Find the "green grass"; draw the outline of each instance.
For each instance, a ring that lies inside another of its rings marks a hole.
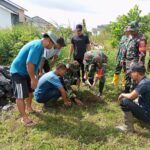
[[[0,125],[0,150],[150,150],[150,132],[147,128],[143,128],[135,123],[136,133],[122,133],[116,130],[115,126],[123,122],[123,114],[118,105],[117,98],[121,90],[120,86],[116,88],[110,85],[112,79],[113,71],[110,71],[114,66],[113,60],[114,54],[113,52],[106,52],[111,54],[109,54],[109,62],[107,76],[107,82],[105,87],[104,94],[103,102],[94,100],[93,92],[88,89],[89,88],[82,87],[79,95],[83,100],[86,104],[86,106],[82,108],[79,108],[75,105],[69,109],[67,109],[63,106],[56,109],[49,113],[43,113],[40,115],[29,115],[33,120],[37,122],[37,126],[25,128],[20,122],[19,115],[17,109],[7,112],[1,112]],[[43,106],[34,102],[34,107],[39,108]]]

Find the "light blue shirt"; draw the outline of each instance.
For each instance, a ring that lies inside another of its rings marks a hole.
[[[41,77],[39,81],[36,90],[35,88],[35,92],[34,94],[36,99],[40,99],[41,97],[49,92],[51,92],[52,89],[59,89],[63,87],[63,86],[60,80],[59,76],[58,76],[52,71],[50,72],[49,72],[45,74]]]
[[[38,71],[39,67],[43,53],[44,53],[44,48],[41,40],[35,40],[33,41],[32,41],[28,43],[24,46],[22,48],[15,59],[14,60],[11,65],[10,69],[10,73],[13,74],[17,73],[17,74],[25,76],[28,75],[27,66],[26,68],[27,63],[30,63],[35,65],[35,75]]]

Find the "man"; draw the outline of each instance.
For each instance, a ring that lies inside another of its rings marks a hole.
[[[17,56],[14,60],[11,65],[10,72],[12,76],[13,88],[16,99],[17,106],[21,115],[22,119],[20,120],[27,126],[29,126],[33,124],[32,119],[31,121],[25,111],[26,107],[28,112],[32,112],[34,111],[31,105],[32,101],[32,93],[35,88],[36,88],[38,81],[38,77],[37,75],[39,67],[40,62],[45,48],[49,49],[53,47],[54,44],[56,44],[56,40],[57,40],[56,36],[51,32],[48,32],[44,34],[42,39],[40,40],[35,40],[28,43],[24,46],[22,48]],[[24,101],[26,99],[26,106]]]
[[[121,39],[119,44],[116,60],[116,65],[115,72],[112,83],[114,86],[118,85],[119,80],[119,76],[121,72],[122,68],[124,72],[126,71],[125,64],[126,63],[122,64],[121,60],[122,58],[123,50],[128,40],[129,31],[127,30],[127,26],[124,30],[124,34]],[[123,79],[122,82],[122,86],[125,86],[125,79]]]
[[[67,64],[67,70],[62,81],[63,84],[65,89],[66,89],[68,97],[69,97],[69,99],[73,100],[78,106],[82,106],[83,104],[77,97],[73,90],[71,86],[73,85],[77,85],[79,89],[80,85],[80,78],[78,74],[79,69],[80,71],[80,66],[78,62],[76,61],[72,61],[74,62],[69,62],[71,63]]]
[[[87,52],[86,52],[84,56],[85,73],[85,78],[88,82],[89,80],[89,84],[93,89],[96,85],[96,83],[99,79],[99,89],[98,96],[102,96],[103,92],[103,90],[105,83],[105,72],[107,61],[107,57],[104,53],[99,50],[92,50]]]
[[[85,81],[84,78],[84,66],[83,61],[84,55],[87,50],[90,50],[90,42],[88,36],[84,35],[83,33],[83,29],[82,25],[78,24],[76,27],[76,36],[73,37],[71,41],[70,57],[70,61],[72,57],[72,53],[73,55],[74,60],[78,61],[79,62],[82,73],[82,79],[83,83]],[[80,75],[80,71],[78,71],[79,77]]]
[[[123,49],[122,63],[124,63],[125,61],[126,67],[126,80],[125,89],[125,93],[129,93],[130,91],[130,90],[134,89],[134,85],[135,86],[131,80],[131,78],[128,72],[128,71],[130,68],[130,66],[132,63],[139,62],[143,64],[145,63],[146,50],[146,46],[144,46],[148,44],[147,43],[144,37],[144,35],[139,34],[139,24],[135,21],[134,21],[130,23],[127,30],[129,31],[129,35],[127,43],[124,50]]]
[[[44,50],[44,56],[43,54],[42,60],[40,66],[40,75],[44,74],[43,73],[43,69],[45,73],[49,72],[50,70],[54,65],[56,61],[57,60],[60,53],[60,50],[65,46],[65,42],[63,38],[61,37],[57,39],[57,43],[51,50],[47,49]],[[48,60],[51,59],[51,61],[50,66]]]
[[[34,94],[35,98],[38,103],[44,103],[44,109],[49,110],[50,106],[51,108],[52,103],[55,103],[58,99],[61,96],[64,102],[64,105],[68,107],[71,106],[71,102],[69,98],[68,99],[67,94],[61,82],[60,77],[61,79],[64,75],[66,71],[66,66],[63,64],[59,64],[56,69],[55,71],[51,71],[43,75],[40,79]]]
[[[118,126],[117,129],[119,129],[122,131],[129,131],[133,132],[134,131],[133,120],[133,116],[139,120],[140,120],[146,123],[150,123],[150,80],[145,77],[145,73],[146,71],[144,66],[138,63],[139,64],[133,64],[130,71],[131,77],[138,85],[137,86],[132,92],[128,94],[122,93],[119,97],[120,105],[124,113],[125,124],[122,126]],[[134,100],[137,99],[138,97],[138,104],[135,103]]]

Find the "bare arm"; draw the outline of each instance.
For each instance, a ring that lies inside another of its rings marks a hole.
[[[41,61],[40,68],[40,74],[42,74],[42,72],[44,65],[46,59],[43,57]]]
[[[52,59],[50,66],[50,68],[54,68],[53,67],[58,57],[56,54]]]
[[[35,68],[34,64],[28,63],[27,64],[27,70],[29,74],[31,81],[31,85],[32,89],[35,89],[37,87],[38,79],[37,80],[36,76],[34,72]]]
[[[127,94],[123,93],[119,96],[118,100],[122,100],[124,98],[132,100],[135,100],[139,95],[135,89],[133,92],[132,90],[132,92]]]
[[[88,44],[86,46],[87,51],[90,51],[91,50],[91,46],[92,45]]]
[[[59,89],[59,90],[64,101],[64,104],[67,106],[71,106],[71,101],[67,98],[67,94],[64,88],[63,87]]]

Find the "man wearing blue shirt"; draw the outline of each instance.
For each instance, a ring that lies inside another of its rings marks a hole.
[[[139,120],[140,120],[146,123],[150,123],[150,80],[145,77],[145,71],[146,73],[145,67],[140,64],[133,64],[130,70],[131,74],[130,74],[132,79],[138,84],[136,88],[130,93],[128,94],[122,93],[119,97],[120,105],[124,113],[125,124],[122,126],[121,126],[116,127],[122,131],[129,131],[133,132],[134,131],[133,120],[133,116]],[[138,102],[135,103],[134,99],[138,99]]]
[[[44,103],[44,107],[45,109],[49,108],[50,104],[57,101],[57,100],[61,95],[64,101],[65,106],[71,106],[71,102],[69,98],[68,100],[67,94],[61,82],[60,77],[63,77],[66,71],[66,66],[63,64],[59,64],[56,68],[56,70],[54,71],[49,72],[45,74],[41,77],[39,81],[36,89],[34,94],[35,98],[38,103]]]
[[[31,106],[32,100],[32,93],[35,88],[36,88],[38,81],[38,77],[37,77],[39,66],[44,50],[44,48],[48,48],[48,49],[52,48],[55,43],[56,45],[56,40],[57,40],[56,36],[51,32],[48,32],[44,34],[42,39],[40,40],[35,40],[28,43],[24,46],[22,48],[14,60],[11,65],[10,72],[12,76],[13,87],[15,98],[16,96],[16,101],[18,109],[21,114],[22,118],[21,120],[25,125],[29,126],[33,124],[33,123],[28,117],[25,110],[25,104],[24,100],[26,99],[27,105],[27,110],[30,112],[34,111],[33,110]]]

